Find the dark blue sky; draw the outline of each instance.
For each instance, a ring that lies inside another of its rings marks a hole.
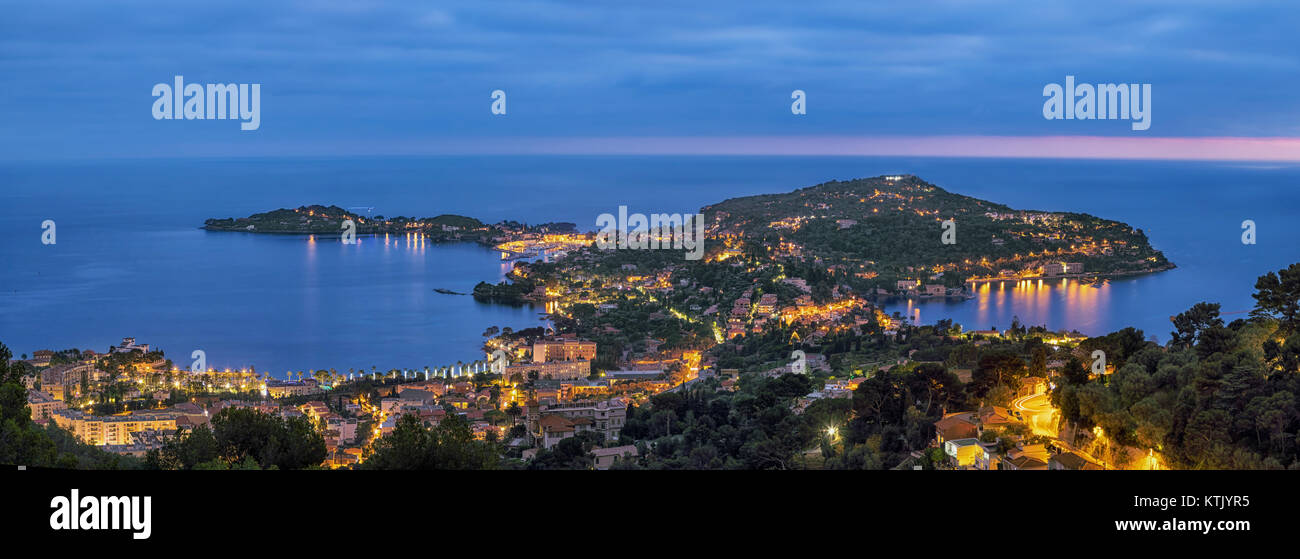
[[[678,138],[964,136],[1055,136],[1300,138],[1300,6],[1290,2],[981,2],[977,1],[839,2],[600,2],[234,1],[211,2],[22,1],[0,3],[0,159],[208,155],[263,155],[487,151],[546,138]],[[245,133],[230,121],[154,121],[150,88],[179,74],[189,82],[262,83],[261,129]],[[1086,82],[1152,83],[1152,128],[1140,133],[1117,121],[1049,121],[1042,118],[1043,85],[1062,82],[1067,74]],[[795,118],[788,109],[793,88],[808,92],[808,115]],[[494,88],[507,91],[509,113],[497,118],[488,112]],[[600,151],[601,141],[575,142],[571,152]]]

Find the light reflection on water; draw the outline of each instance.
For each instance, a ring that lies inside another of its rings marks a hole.
[[[1129,280],[1117,282],[1106,280],[1084,283],[1074,278],[987,282],[975,288],[973,300],[918,300],[896,301],[884,306],[889,313],[896,312],[915,321],[919,314],[920,323],[931,323],[943,318],[951,318],[968,330],[1006,329],[1016,317],[1026,326],[1044,325],[1051,329],[1077,330],[1092,335],[1102,334],[1107,322],[1105,314],[1113,311],[1112,296],[1115,290],[1135,289],[1139,283]],[[1163,334],[1158,331],[1147,334]]]
[[[743,195],[782,193],[828,180],[910,172],[951,191],[1025,209],[1087,213],[1139,226],[1179,269],[1090,287],[1070,282],[988,285],[971,301],[895,301],[887,310],[919,312],[924,323],[949,317],[971,329],[1006,328],[1017,314],[1023,322],[1099,335],[1131,325],[1167,339],[1170,317],[1200,301],[1222,302],[1226,321],[1239,317],[1254,304],[1250,296],[1257,277],[1299,261],[1300,166],[1244,167],[1222,163],[833,157],[740,158],[728,157],[490,157],[197,160],[0,164],[0,261],[12,264],[0,284],[0,339],[18,354],[70,347],[103,350],[128,334],[182,356],[201,346],[213,366],[283,370],[313,367],[404,367],[480,358],[481,331],[489,325],[536,326],[541,309],[475,304],[470,297],[438,294],[432,288],[469,292],[478,281],[498,281],[514,265],[485,247],[413,242],[409,251],[404,236],[358,237],[359,245],[343,246],[336,236],[312,238],[205,232],[196,229],[208,217],[229,217],[314,203],[374,206],[384,213],[429,216],[447,213],[497,220],[570,221],[589,231],[596,216],[622,204],[651,209],[692,209]],[[42,246],[34,233],[44,218],[59,222],[58,246]],[[1261,224],[1258,245],[1242,246],[1240,224],[1246,217]]]
[[[514,263],[500,261],[496,251],[470,243],[436,244],[418,235],[357,235],[355,244],[344,244],[338,235],[263,235],[182,228],[165,235],[143,235],[131,230],[109,229],[58,245],[61,252],[30,250],[23,256],[35,265],[10,275],[11,292],[0,301],[4,316],[14,317],[29,313],[45,317],[36,329],[11,328],[0,318],[0,339],[21,354],[44,348],[104,348],[128,335],[162,349],[175,359],[202,348],[215,368],[252,368],[279,376],[290,370],[439,367],[483,358],[481,333],[490,326],[521,328],[548,325],[540,316],[541,308],[478,303],[468,295],[478,281],[499,282]],[[89,276],[75,272],[83,266],[94,266],[121,245],[133,247],[129,258],[108,259],[118,273]],[[440,288],[466,294],[457,296],[433,291]],[[49,274],[46,270],[65,270],[69,273]]]

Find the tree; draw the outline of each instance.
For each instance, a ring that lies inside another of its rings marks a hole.
[[[53,425],[42,428],[31,419],[31,411],[27,401],[27,390],[22,381],[22,376],[28,372],[27,365],[20,362],[10,366],[9,359],[13,356],[4,344],[0,342],[0,464],[10,464],[43,467],[92,469],[118,469],[136,467],[135,459],[105,452],[99,448],[79,441],[71,434]]]
[[[1220,304],[1214,303],[1201,302],[1196,304],[1188,310],[1176,316],[1172,319],[1175,329],[1171,334],[1171,343],[1177,346],[1192,347],[1199,339],[1202,332],[1212,327],[1223,327],[1223,322],[1219,315],[1220,311]]]
[[[1030,354],[1031,358],[1028,370],[1028,375],[1032,377],[1047,378],[1047,362],[1048,350],[1041,342],[1032,349]],[[1038,337],[1033,339],[1039,340]]]
[[[1300,317],[1300,263],[1296,263],[1276,273],[1271,272],[1259,277],[1255,285],[1256,293],[1252,295],[1256,302],[1256,307],[1252,312],[1252,316],[1271,317],[1279,319],[1284,330],[1289,333],[1294,332]]]
[[[146,457],[146,467],[150,469],[175,470],[198,469],[216,469],[212,465],[220,462],[221,454],[218,444],[210,428],[206,425],[201,425],[190,430],[180,430],[159,449],[150,451]],[[199,467],[206,464],[204,468]]]
[[[495,444],[475,439],[468,421],[460,415],[450,415],[444,419],[433,429],[426,428],[416,415],[405,415],[398,419],[393,431],[376,442],[372,454],[362,465],[362,469],[405,470],[470,470],[493,469],[499,467],[500,457]]]
[[[0,463],[40,466],[53,466],[57,456],[53,443],[39,432],[31,421],[31,413],[27,401],[25,388],[21,381],[17,368],[10,368],[8,363],[12,355],[7,347],[0,343]]]
[[[212,432],[223,457],[228,463],[241,462],[251,456],[262,468],[301,469],[319,466],[325,459],[327,451],[323,437],[306,417],[286,419],[245,408],[226,408],[212,418]]]
[[[1013,392],[1019,388],[1020,380],[1027,375],[1028,370],[1024,361],[1019,355],[1007,350],[993,350],[982,356],[972,374],[972,382],[975,394],[984,395],[993,387],[999,385],[1007,385]]]

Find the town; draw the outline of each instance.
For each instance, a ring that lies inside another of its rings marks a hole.
[[[625,250],[602,246],[567,223],[532,226],[506,222],[491,226],[457,216],[365,220],[373,236],[402,234],[422,242],[475,242],[499,252],[509,266],[505,281],[474,286],[479,302],[544,308],[545,325],[519,329],[491,326],[482,333],[481,360],[430,367],[377,370],[306,370],[275,378],[268,371],[179,368],[157,349],[128,337],[105,351],[44,349],[9,362],[10,376],[21,380],[31,421],[53,439],[66,437],[145,468],[520,469],[1159,469],[1195,467],[1280,467],[1290,462],[1285,445],[1264,444],[1264,431],[1211,445],[1195,443],[1218,431],[1219,405],[1259,416],[1287,403],[1256,379],[1230,403],[1188,393],[1187,380],[1210,374],[1195,362],[1220,357],[1238,344],[1270,358],[1268,367],[1292,367],[1281,345],[1290,315],[1262,305],[1251,319],[1223,324],[1217,304],[1201,303],[1172,319],[1173,339],[1164,346],[1134,327],[1096,336],[1013,322],[1004,328],[969,329],[946,318],[930,323],[882,310],[882,300],[962,297],[996,283],[1036,281],[1087,282],[1098,277],[1155,272],[1171,266],[1138,229],[1088,216],[1020,211],[944,192],[910,175],[828,183],[786,195],[734,199],[706,209],[706,249],[698,261],[671,250]],[[364,219],[335,207],[313,206],[206,224],[212,230],[325,234],[346,219]],[[965,236],[979,239],[949,253],[937,236],[909,251],[874,249],[939,231],[934,225],[944,215],[957,215]],[[1285,437],[1286,424],[1269,424],[1275,436]],[[1174,407],[1175,398],[1205,402]],[[876,220],[893,225],[882,236]]]
[[[207,426],[225,410],[243,409],[309,424],[324,442],[324,468],[356,468],[369,458],[377,442],[393,433],[402,417],[409,417],[425,428],[435,428],[449,417],[463,418],[475,440],[498,445],[503,455],[525,463],[554,450],[568,438],[586,442],[590,468],[605,469],[640,456],[645,445],[629,444],[622,430],[637,407],[651,407],[654,396],[703,387],[718,392],[737,392],[746,375],[769,380],[796,373],[819,379],[812,390],[791,401],[791,413],[800,414],[818,401],[851,403],[856,387],[876,375],[925,363],[902,357],[839,377],[827,374],[831,368],[824,354],[807,354],[801,361],[756,371],[719,367],[715,359],[695,350],[666,350],[650,339],[642,350],[625,352],[616,360],[621,369],[593,369],[599,354],[597,343],[550,331],[489,333],[488,360],[423,371],[356,372],[320,371],[284,381],[252,371],[192,371],[173,367],[161,352],[129,338],[101,353],[91,350],[37,351],[29,358],[13,362],[32,372],[22,376],[33,423],[61,428],[81,442],[108,452],[142,459],[165,448],[177,434]],[[944,414],[935,424],[930,454],[911,452],[905,464],[925,462],[928,467],[993,469],[1102,468],[1102,463],[1080,451],[1062,451],[1054,426],[1056,412],[1045,402],[1046,380],[1027,382],[1009,407],[991,406]],[[803,293],[792,306],[776,311],[774,296],[749,301],[748,292],[732,308],[728,321],[777,320],[790,327],[838,324],[848,317],[852,328],[877,327],[875,319],[888,326],[881,332],[892,339],[913,328],[904,322],[896,325],[869,305],[855,300],[821,307],[809,304]],[[976,347],[1004,338],[1004,332],[977,331],[950,338],[970,341]],[[1070,347],[1085,339],[1081,335],[1044,336],[1055,347]],[[731,327],[728,337],[745,336],[749,328]],[[1059,371],[1066,363],[1056,360],[1047,363],[1048,372]],[[491,354],[509,356],[502,364],[490,362]],[[957,378],[970,382],[970,371],[957,370]],[[826,433],[833,438],[840,426],[829,426]],[[1010,435],[1019,443],[1010,447],[1005,441]]]

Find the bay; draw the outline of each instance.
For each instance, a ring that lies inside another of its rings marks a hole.
[[[373,208],[374,214],[420,216],[454,213],[491,220],[568,221],[593,230],[596,216],[627,204],[631,212],[688,212],[730,197],[787,191],[831,180],[911,172],[948,190],[1024,209],[1085,212],[1141,227],[1178,268],[1167,272],[1112,281],[1093,287],[1053,282],[987,287],[972,301],[895,303],[887,311],[919,312],[924,323],[949,317],[971,329],[1006,328],[1014,316],[1027,323],[1100,335],[1130,325],[1167,340],[1170,316],[1201,300],[1221,302],[1228,319],[1246,316],[1256,276],[1300,261],[1295,224],[1300,201],[1300,169],[1294,166],[1193,162],[817,157],[628,157],[486,156],[464,157],[181,159],[0,163],[0,339],[16,354],[73,347],[103,350],[126,335],[161,348],[180,366],[188,366],[192,350],[204,350],[208,364],[219,368],[251,366],[280,375],[289,370],[422,368],[480,359],[481,332],[489,326],[538,326],[540,308],[485,305],[464,296],[438,294],[434,287],[467,293],[477,281],[498,281],[507,269],[493,250],[470,244],[434,245],[403,237],[362,237],[361,245],[343,245],[336,239],[206,232],[198,228],[207,217],[236,217],[277,208],[317,203]],[[1249,218],[1258,224],[1258,244],[1241,244],[1241,222]],[[41,223],[50,218],[57,224],[57,245],[41,245]]]

